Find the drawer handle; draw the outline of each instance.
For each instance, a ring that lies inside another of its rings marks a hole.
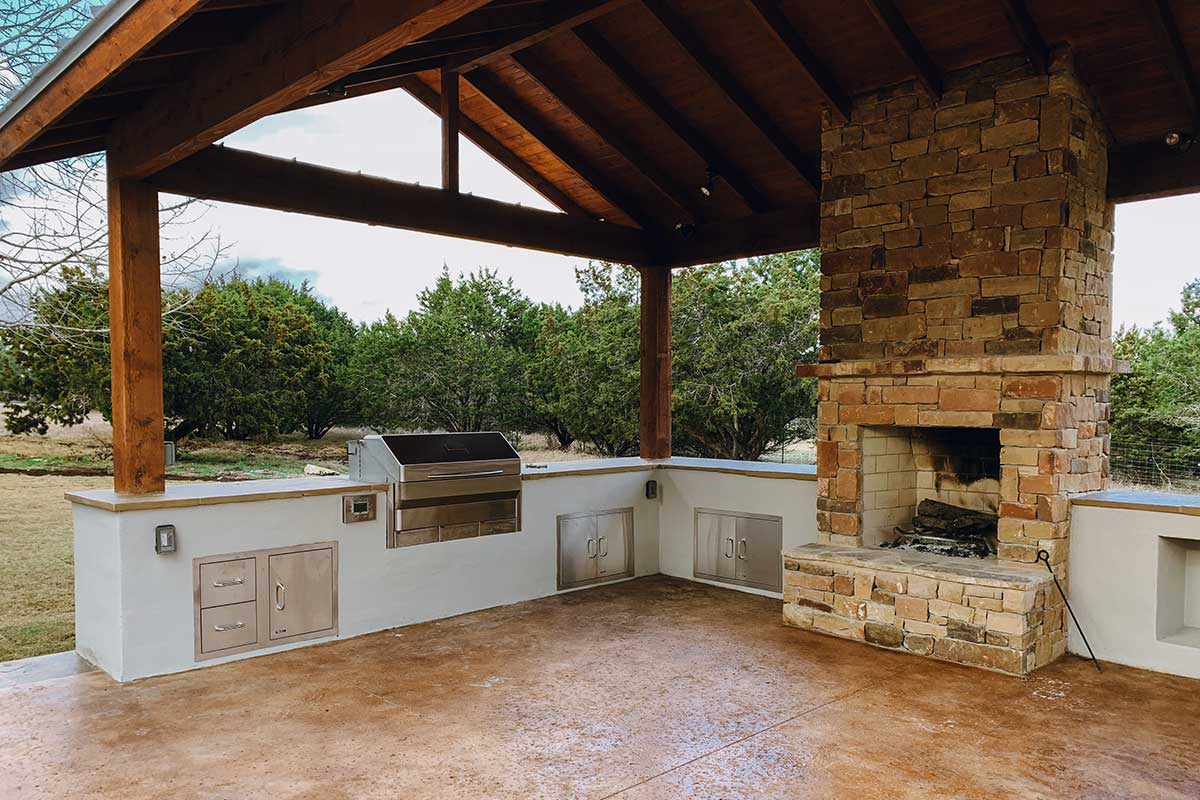
[[[245,584],[245,579],[241,577],[231,579],[214,581],[212,585],[215,588],[226,588],[243,585]]]
[[[589,559],[596,557],[597,553],[597,549],[595,540],[591,538],[587,539],[587,555]]]
[[[727,537],[726,540],[728,547],[727,551],[725,553],[725,558],[733,558],[735,549],[734,537]]]
[[[740,539],[737,546],[738,550],[737,558],[741,560],[745,560],[747,551],[747,539]]]
[[[277,581],[275,588],[275,608],[280,611],[284,610],[286,605],[286,588],[282,582]]]
[[[607,537],[599,537],[599,543],[598,552],[600,557],[608,557],[607,541]]]
[[[223,625],[218,624],[214,625],[214,631],[219,632],[226,632],[243,628],[245,627],[245,623],[240,621],[235,623]]]

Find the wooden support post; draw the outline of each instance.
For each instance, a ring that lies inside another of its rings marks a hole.
[[[671,457],[672,411],[671,303],[672,272],[668,267],[641,267],[640,324],[640,456],[650,459],[664,459]]]
[[[111,179],[108,185],[110,287],[109,307],[112,380],[112,409],[114,488],[118,493],[143,494],[165,490],[163,381],[158,196],[156,188],[134,180]]]
[[[459,74],[451,70],[443,68],[441,72],[441,86],[440,90],[442,134],[442,188],[458,194],[460,188],[459,129],[460,125],[459,90]]]

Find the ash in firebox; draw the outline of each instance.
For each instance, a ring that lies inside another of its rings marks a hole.
[[[893,542],[881,546],[948,556],[976,558],[985,558],[996,554],[997,516],[925,498],[919,505],[911,525],[902,525],[895,528],[897,539]]]

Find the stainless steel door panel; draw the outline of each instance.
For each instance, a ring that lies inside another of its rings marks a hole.
[[[506,475],[493,477],[467,478],[451,480],[429,480],[397,484],[399,491],[399,500],[403,502],[450,496],[465,496],[483,494],[496,494],[508,492],[519,492],[522,488],[520,475]]]
[[[627,512],[601,514],[596,516],[597,554],[597,577],[609,579],[619,577],[632,576],[632,514]]]
[[[332,628],[334,624],[333,549],[319,549],[269,556],[269,580],[268,591],[270,639],[280,639]]]
[[[402,465],[400,469],[401,482],[428,481],[445,482],[455,480],[520,475],[521,467],[519,459],[502,459],[504,460],[486,461],[451,462],[436,464],[424,464]]]
[[[736,520],[722,513],[704,509],[697,509],[695,517],[696,530],[695,543],[694,572],[696,576],[719,580],[733,579],[735,572],[736,538]]]
[[[736,561],[737,569],[736,578],[748,585],[777,592],[782,590],[782,519],[777,517],[771,518],[756,516],[752,517],[740,517],[736,519],[737,556]]]
[[[254,644],[257,640],[257,603],[252,600],[248,602],[205,609],[200,612],[200,649],[203,654]]]
[[[469,523],[514,518],[518,515],[516,498],[462,503],[454,503],[414,508],[404,508],[397,510],[397,529],[404,530],[436,526],[445,526]]]
[[[199,569],[200,606],[204,608],[245,602],[254,600],[256,596],[255,558],[244,558],[213,563],[202,564]]]
[[[565,516],[558,519],[558,552],[559,558],[558,585],[560,589],[567,588],[593,580],[597,575],[598,546],[596,540],[597,525],[595,516]]]

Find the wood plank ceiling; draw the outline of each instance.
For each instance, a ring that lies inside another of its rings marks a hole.
[[[294,104],[295,109],[402,87],[436,113],[443,68],[460,73],[461,130],[565,212],[663,233],[754,216],[779,220],[794,209],[809,240],[815,231],[822,108],[845,114],[854,95],[916,78],[936,95],[947,72],[996,57],[1021,53],[1042,68],[1049,48],[1066,42],[1073,47],[1081,76],[1097,99],[1116,149],[1158,155],[1165,132],[1200,132],[1200,3],[1182,0],[496,0]],[[103,150],[113,122],[137,110],[151,93],[173,85],[238,41],[242,32],[280,10],[282,0],[210,0],[96,89],[6,163],[4,169]]]

